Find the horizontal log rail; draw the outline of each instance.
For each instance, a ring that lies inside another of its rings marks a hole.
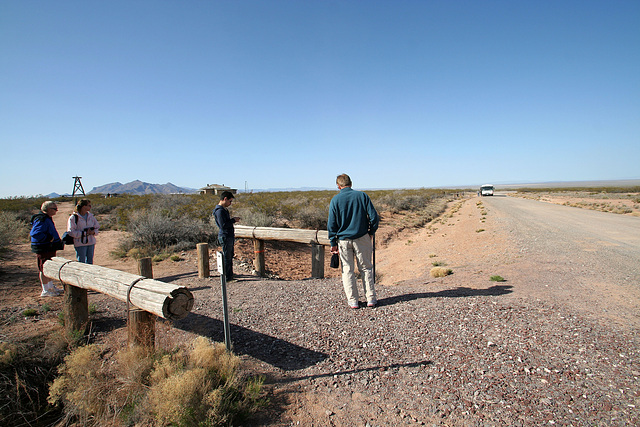
[[[324,246],[329,246],[330,242],[327,230],[315,230],[249,226],[235,225],[234,228],[236,237],[241,238],[249,238],[254,240],[254,250],[255,254],[254,265],[256,272],[261,276],[265,275],[264,241],[268,240],[273,241],[284,241],[307,244],[310,244],[312,249],[312,262],[311,277],[318,278],[324,278]]]
[[[194,300],[192,293],[185,287],[146,278],[142,276],[90,264],[86,264],[59,257],[55,257],[45,262],[43,271],[45,276],[82,289],[91,290],[108,295],[163,318],[173,320],[181,319],[187,316],[193,306]]]
[[[291,229],[287,228],[261,227],[234,225],[235,236],[242,238],[251,238],[259,240],[275,240],[311,244],[315,244],[327,246],[331,244],[328,235],[328,231],[324,230]]]

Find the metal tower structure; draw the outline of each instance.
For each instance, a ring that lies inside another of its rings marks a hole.
[[[74,197],[74,202],[77,206],[77,195],[79,195],[86,196],[81,181],[81,177],[77,176],[74,176],[74,185],[72,197]]]

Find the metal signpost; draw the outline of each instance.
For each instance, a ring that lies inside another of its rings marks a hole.
[[[231,351],[230,330],[226,287],[226,277],[224,265],[224,257],[222,252],[216,252],[217,256],[217,267],[221,277],[221,283],[222,295],[224,327],[224,335],[225,343],[227,351]]]

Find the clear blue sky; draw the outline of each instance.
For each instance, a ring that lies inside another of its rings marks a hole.
[[[337,173],[351,174],[355,188],[397,188],[533,182],[640,178],[640,1],[539,0],[531,1],[404,1],[267,0],[245,1],[64,1],[0,0],[0,197],[72,192],[74,175],[80,175],[86,191],[106,183],[137,180],[196,188],[215,183],[241,188],[333,187]]]

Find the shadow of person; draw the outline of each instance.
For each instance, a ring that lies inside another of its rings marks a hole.
[[[486,289],[476,289],[465,287],[461,287],[435,292],[426,292],[405,294],[386,298],[378,300],[378,305],[391,305],[396,303],[410,301],[425,298],[435,298],[439,297],[450,298],[456,298],[478,296],[496,296],[505,295],[513,292],[510,285],[497,285]]]

